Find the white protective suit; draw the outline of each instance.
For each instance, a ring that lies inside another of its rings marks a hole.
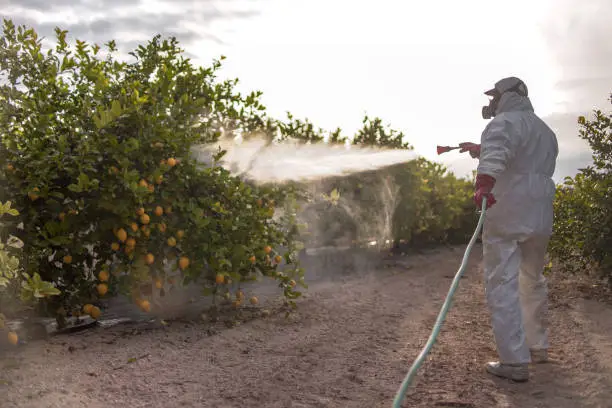
[[[497,202],[487,212],[483,229],[484,268],[486,297],[492,320],[493,330],[501,363],[508,364],[530,363],[530,350],[546,350],[548,346],[548,330],[545,318],[547,311],[547,284],[543,271],[549,238],[552,232],[555,185],[552,179],[558,154],[558,146],[555,134],[535,113],[529,98],[513,91],[502,94],[497,107],[496,114],[482,133],[478,173],[490,175],[496,179],[492,193]]]

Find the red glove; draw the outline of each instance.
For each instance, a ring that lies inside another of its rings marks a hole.
[[[487,209],[494,205],[496,201],[492,193],[491,192],[496,182],[495,178],[485,174],[478,174],[476,179],[474,199],[478,209],[482,209],[482,205],[483,197],[487,197]]]
[[[470,152],[469,153],[472,158],[477,158],[480,156],[480,152],[481,148],[480,144],[476,144],[469,142],[466,142],[458,144],[461,148],[460,153],[466,152]]]

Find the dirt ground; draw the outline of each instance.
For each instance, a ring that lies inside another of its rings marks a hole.
[[[265,407],[276,408],[339,407],[390,408],[395,394],[414,359],[425,343],[463,255],[464,246],[424,255],[394,258],[387,261],[387,268],[338,280],[323,281],[311,286],[296,315],[288,320],[282,313],[251,319],[233,327],[210,326],[203,322],[174,321],[169,324],[127,325],[59,336],[18,348],[0,359],[0,407],[65,407],[205,407],[226,408]],[[516,384],[494,378],[485,373],[482,365],[496,356],[485,305],[480,268],[480,248],[476,248],[440,336],[404,401],[404,407],[483,407],[551,408],[612,407],[612,307],[607,303],[592,299],[581,290],[586,284],[554,278],[551,286],[551,363],[533,367],[531,382]]]

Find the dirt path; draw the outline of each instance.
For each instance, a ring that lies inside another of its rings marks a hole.
[[[53,338],[48,342],[33,343],[0,360],[0,407],[50,407],[209,407],[222,408],[265,407],[276,408],[337,407],[390,408],[395,393],[412,362],[425,343],[463,254],[462,248],[400,259],[391,267],[341,282],[327,281],[313,286],[300,304],[299,314],[290,320],[276,314],[212,334],[202,323],[174,323],[154,328],[124,326]],[[483,407],[551,408],[612,407],[612,306],[578,297],[557,283],[552,294],[552,363],[535,367],[529,384],[515,384],[492,378],[484,372],[482,364],[495,356],[481,284],[479,247],[475,249],[469,270],[461,285],[441,335],[428,360],[422,367],[414,388],[405,399],[404,407]]]

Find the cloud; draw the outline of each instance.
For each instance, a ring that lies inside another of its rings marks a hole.
[[[609,40],[612,36],[612,2],[608,0],[556,0],[550,3],[549,17],[542,25],[542,32],[551,56],[560,70],[560,79],[556,84],[556,88],[563,96],[560,104],[563,108],[563,113],[556,113],[543,118],[557,134],[559,142],[559,155],[555,177],[556,181],[560,181],[566,176],[573,176],[577,170],[591,163],[592,159],[590,148],[586,142],[579,137],[579,127],[576,120],[579,115],[589,115],[594,109],[609,110],[610,104],[608,99],[612,90],[612,44]]]
[[[542,31],[552,56],[561,69],[561,79],[556,86],[564,95],[564,105],[568,111],[579,111],[590,110],[596,107],[603,107],[609,94],[612,90],[612,41],[612,2],[608,0],[592,0],[586,1],[570,0],[553,1],[549,19],[544,23]]]
[[[5,5],[10,6],[19,6],[25,9],[43,11],[48,11],[71,7],[80,8],[82,7],[90,9],[95,8],[102,9],[113,8],[117,6],[129,4],[136,5],[140,3],[140,0],[114,0],[92,1],[83,0],[79,1],[67,0],[55,0],[51,1],[43,0],[5,0]]]
[[[116,40],[119,50],[125,53],[144,43],[157,34],[167,37],[175,36],[183,47],[205,40],[214,43],[223,44],[223,29],[218,23],[232,23],[258,14],[257,1],[217,0],[190,1],[178,0],[100,0],[96,1],[86,0],[75,1],[71,0],[4,0],[5,13],[17,24],[24,24],[33,28],[42,36],[53,40],[55,26],[69,31],[69,37],[102,44],[110,40]]]

